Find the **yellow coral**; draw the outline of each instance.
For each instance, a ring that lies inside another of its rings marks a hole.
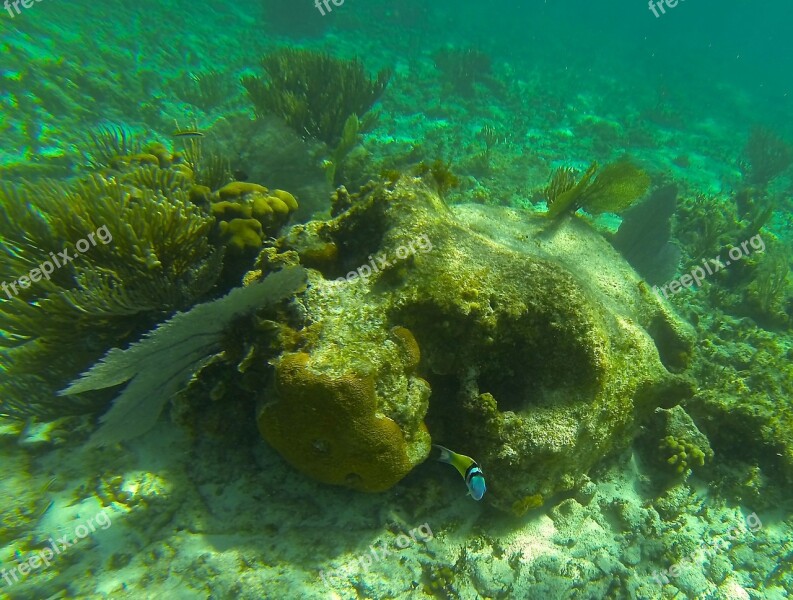
[[[277,189],[272,191],[271,195],[281,200],[287,206],[290,211],[294,211],[298,209],[298,204],[296,200],[292,194],[283,190]]]
[[[274,235],[286,221],[290,213],[297,209],[297,202],[290,193],[280,190],[275,190],[271,193],[267,188],[258,184],[243,182],[231,182],[220,189],[210,197],[212,213],[218,221],[217,230],[225,241],[229,243],[231,249],[239,253],[260,248],[265,235]]]
[[[236,218],[229,221],[223,221],[219,223],[219,232],[229,248],[238,253],[243,253],[250,250],[255,251],[261,246],[262,238],[262,227],[260,222],[255,219],[251,219]]]
[[[379,413],[373,376],[351,372],[335,377],[311,370],[309,354],[293,353],[284,356],[276,367],[276,384],[277,400],[264,405],[258,415],[258,426],[263,437],[293,466],[307,475],[322,482],[368,492],[380,492],[392,487],[410,471],[412,466],[407,454],[408,448],[401,430],[395,421]]]
[[[216,192],[222,200],[235,199],[251,193],[257,192],[264,195],[268,194],[268,189],[265,187],[254,183],[237,181],[233,181],[225,185]]]
[[[658,449],[667,454],[672,453],[666,459],[666,463],[673,466],[678,474],[682,474],[690,468],[701,467],[705,465],[706,454],[699,448],[690,442],[685,440],[679,440],[671,435],[669,435],[662,439]]]
[[[396,326],[391,329],[391,335],[396,340],[406,357],[405,364],[406,371],[413,371],[418,367],[420,360],[420,348],[412,333],[406,327]]]

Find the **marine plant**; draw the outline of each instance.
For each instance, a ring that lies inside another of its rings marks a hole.
[[[180,99],[208,112],[226,102],[235,92],[231,81],[225,74],[210,68],[209,70],[186,74],[173,85],[174,92]]]
[[[786,298],[790,296],[790,275],[789,252],[777,252],[764,256],[755,272],[754,277],[747,294],[750,304],[754,305],[756,316],[766,321],[770,316],[777,321],[785,321],[784,307]]]
[[[547,197],[548,203],[548,217],[555,217],[582,208],[592,214],[607,212],[620,213],[644,196],[650,184],[650,178],[645,172],[626,160],[607,165],[598,172],[598,162],[593,162],[576,183],[570,171],[562,167],[552,174],[548,188],[553,194]]]
[[[135,155],[140,152],[141,143],[126,127],[113,125],[103,125],[94,130],[89,131],[83,155],[88,165],[93,169],[97,170],[110,167],[117,166],[116,162],[119,157]]]
[[[349,60],[339,59],[325,53],[284,47],[263,57],[261,61],[266,76],[244,76],[241,81],[254,107],[257,117],[275,113],[299,134],[320,140],[335,148],[340,141],[348,118],[352,115],[362,118],[384,92],[391,76],[391,69],[382,69],[374,80],[370,78],[359,59]]]
[[[440,71],[445,81],[447,81],[457,93],[463,96],[469,96],[473,94],[475,82],[485,79],[490,75],[492,63],[491,58],[484,52],[475,48],[464,48],[444,47],[435,52],[433,57],[436,68]]]
[[[340,166],[346,157],[358,141],[358,135],[361,130],[361,124],[360,120],[356,114],[352,114],[347,119],[344,126],[340,140],[338,144],[324,164],[327,182],[331,187],[335,187]]]
[[[202,137],[188,137],[183,140],[183,154],[185,165],[191,170],[195,185],[205,186],[212,191],[217,190],[226,184],[231,182],[233,178],[229,161],[220,154],[214,151],[204,152]]]
[[[126,343],[173,311],[188,308],[211,289],[220,274],[223,253],[209,242],[214,219],[190,201],[189,179],[177,176],[161,178],[151,172],[152,166],[136,166],[114,176],[93,173],[75,183],[48,181],[37,184],[0,185],[0,203],[6,209],[0,213],[0,281],[16,283],[16,293],[0,294],[0,347],[5,375],[0,386],[0,414],[22,417],[31,413],[49,417],[95,409],[92,401],[70,403],[54,399],[52,393],[97,359],[109,347]],[[110,129],[102,137],[108,142],[106,159],[117,149]],[[123,131],[115,131],[118,149],[127,148]],[[141,184],[146,181],[160,182],[151,188]],[[94,236],[94,244],[86,247],[88,235]]]
[[[748,182],[753,185],[764,187],[773,179],[779,175],[793,163],[793,147],[789,144],[764,127],[757,126],[752,129],[744,150],[745,161],[741,165]]]
[[[436,159],[429,164],[423,161],[414,167],[413,172],[418,176],[432,183],[440,196],[444,199],[451,189],[458,187],[460,183],[459,179],[451,170],[451,162],[447,162],[440,159]]]
[[[102,425],[89,442],[96,445],[116,442],[141,435],[153,426],[166,403],[187,381],[198,370],[220,351],[225,331],[234,319],[263,306],[273,304],[297,291],[306,282],[306,271],[301,268],[289,268],[270,275],[262,282],[235,289],[222,298],[196,306],[188,312],[178,314],[146,335],[144,339],[125,350],[114,348],[78,380],[74,381],[63,393],[69,395],[107,388],[129,381],[128,385],[115,401],[112,407],[102,418]]]

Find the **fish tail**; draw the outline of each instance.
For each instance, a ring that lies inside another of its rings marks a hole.
[[[447,463],[452,464],[452,452],[448,449],[442,446],[435,444],[432,446],[440,451],[440,455],[436,460]]]

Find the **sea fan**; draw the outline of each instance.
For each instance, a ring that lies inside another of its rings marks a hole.
[[[59,394],[66,395],[107,388],[129,381],[128,385],[101,419],[102,425],[89,440],[89,445],[100,445],[131,439],[148,431],[155,423],[167,401],[219,350],[224,331],[233,320],[241,315],[289,297],[304,286],[307,275],[305,269],[296,266],[270,275],[263,282],[233,290],[223,298],[196,306],[186,313],[179,313],[144,336],[142,340],[123,350],[115,348],[109,351],[105,357]]]

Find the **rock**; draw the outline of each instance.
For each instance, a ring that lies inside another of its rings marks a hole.
[[[390,185],[373,185],[352,196],[341,187],[334,200],[333,220],[277,241],[277,252],[299,257],[318,242],[335,246],[339,254],[333,262],[318,263],[306,292],[300,298],[304,319],[298,324],[301,351],[309,355],[312,373],[331,379],[352,376],[373,379],[376,413],[397,423],[408,446],[412,467],[424,460],[430,450],[424,420],[436,441],[477,459],[488,478],[488,500],[504,510],[533,493],[545,497],[574,487],[603,456],[628,446],[634,434],[634,425],[660,404],[671,405],[691,394],[691,384],[686,374],[693,341],[692,329],[652,292],[609,244],[581,218],[566,218],[552,224],[543,217],[501,207],[446,204],[418,178],[403,177]],[[411,350],[391,331],[395,326],[411,332],[422,355],[415,374],[409,366]],[[263,401],[280,402],[278,389]],[[432,389],[429,417],[426,381]],[[321,232],[322,240],[312,240],[311,231]],[[351,418],[340,412],[340,421]]]

